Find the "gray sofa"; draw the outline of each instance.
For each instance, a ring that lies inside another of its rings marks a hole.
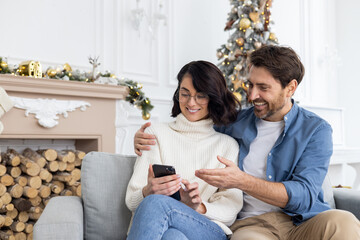
[[[127,184],[132,174],[135,157],[97,152],[91,152],[86,155],[83,161],[82,168],[82,197],[64,196],[52,198],[34,227],[34,240],[40,240],[47,239],[55,240],[62,239],[66,240],[79,239],[95,240],[104,239],[125,239],[131,214],[125,204],[125,197]],[[360,220],[360,192],[347,189],[332,189],[328,178],[324,183],[325,197],[332,207],[347,210],[353,212]]]

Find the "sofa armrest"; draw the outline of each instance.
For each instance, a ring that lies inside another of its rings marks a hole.
[[[34,239],[38,240],[42,240],[71,239],[83,239],[83,211],[82,202],[79,197],[69,196],[60,196],[52,198],[46,206],[43,212],[34,227]]]
[[[333,190],[336,207],[338,209],[346,210],[352,212],[359,220],[360,218],[360,191],[357,191],[352,189],[338,188],[334,188]]]

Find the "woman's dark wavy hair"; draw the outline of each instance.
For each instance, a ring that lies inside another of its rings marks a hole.
[[[182,80],[185,75],[191,75],[193,85],[197,92],[201,92],[207,94],[209,97],[209,102],[208,106],[209,116],[216,125],[225,125],[235,121],[237,117],[237,114],[240,109],[240,103],[234,95],[227,88],[226,81],[221,71],[212,63],[205,61],[192,61],[184,66],[177,75],[178,82],[178,86],[173,96],[173,100],[172,117],[176,117],[181,111],[177,96]]]

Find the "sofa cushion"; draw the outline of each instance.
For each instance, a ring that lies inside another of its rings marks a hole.
[[[328,175],[326,175],[326,176],[323,183],[322,187],[324,195],[324,200],[329,204],[332,209],[335,209],[336,207],[335,203],[334,198],[333,190],[331,184],[330,179]]]
[[[133,166],[136,158],[132,156],[125,156],[114,154],[95,152],[90,152],[84,157],[82,165],[82,174],[81,178],[82,190],[82,197],[84,205],[84,231],[85,239],[89,240],[96,239],[125,239],[131,217],[131,213],[127,208],[125,202],[125,197],[128,181],[130,180],[133,170]]]

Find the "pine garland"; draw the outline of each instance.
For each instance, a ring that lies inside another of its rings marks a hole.
[[[143,91],[141,91],[142,85],[132,80],[128,79],[120,79],[110,72],[100,73],[95,74],[96,68],[101,64],[97,62],[98,58],[93,58],[89,57],[89,61],[93,66],[92,72],[87,72],[81,71],[77,69],[73,71],[69,64],[64,64],[62,69],[54,69],[49,67],[46,72],[42,74],[42,77],[45,78],[76,81],[86,82],[93,83],[91,82],[102,83],[109,83],[115,85],[125,86],[129,88],[129,93],[125,100],[138,108],[142,110],[142,118],[147,121],[150,117],[150,112],[154,107],[151,103],[150,99],[146,97]],[[20,72],[19,67],[9,68],[7,61],[0,57],[0,74],[24,75]],[[105,79],[105,81],[101,80]]]

